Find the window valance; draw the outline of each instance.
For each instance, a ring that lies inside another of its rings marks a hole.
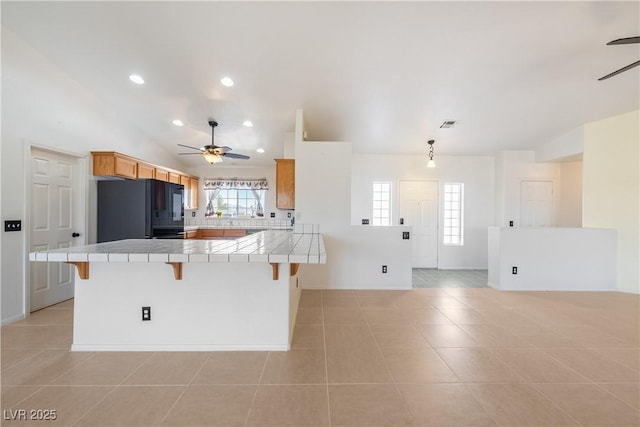
[[[204,190],[229,189],[242,189],[265,190],[269,190],[267,179],[265,178],[204,178]]]

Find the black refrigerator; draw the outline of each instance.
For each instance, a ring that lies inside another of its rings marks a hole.
[[[97,243],[126,239],[148,239],[152,238],[179,239],[184,238],[184,187],[180,185],[151,179],[142,179],[138,180],[110,180],[97,182]]]

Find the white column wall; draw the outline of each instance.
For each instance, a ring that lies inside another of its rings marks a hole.
[[[640,110],[632,112],[585,125],[585,147],[583,159],[583,226],[588,227],[601,227],[618,229],[618,279],[617,288],[622,291],[640,293],[640,130]]]

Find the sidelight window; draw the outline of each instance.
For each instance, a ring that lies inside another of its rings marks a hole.
[[[382,226],[385,225],[391,225],[391,182],[373,182],[373,204],[372,225]]]
[[[443,220],[444,220],[443,229],[443,243],[446,245],[463,245],[463,227],[464,223],[463,212],[464,203],[463,196],[463,183],[444,183],[444,197],[443,201],[444,205]]]

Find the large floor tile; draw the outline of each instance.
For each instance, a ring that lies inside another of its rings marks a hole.
[[[453,321],[448,318],[440,311],[432,307],[430,308],[413,308],[402,310],[403,316],[410,322],[417,325],[454,325]]]
[[[274,386],[259,386],[248,419],[247,426],[263,427],[270,426],[329,426],[329,412],[326,385],[300,385]]]
[[[349,297],[338,295],[322,294],[322,304],[324,309],[329,308],[359,308],[360,306],[358,301],[355,296]]]
[[[9,426],[40,426],[44,425],[61,426],[70,426],[77,422],[86,412],[109,393],[113,389],[110,387],[84,386],[80,387],[70,386],[46,386],[19,404],[17,409],[25,409],[27,412],[27,421],[11,420],[5,421],[1,424]],[[44,420],[31,417],[31,410],[55,410],[55,419]]]
[[[490,418],[468,389],[462,384],[400,384],[399,388],[410,409],[414,425],[425,426],[491,426],[495,425],[494,421]]]
[[[640,425],[640,412],[604,390],[595,384],[535,384],[535,388],[540,391],[552,401],[584,425],[595,426],[633,426]]]
[[[73,309],[69,308],[65,309],[57,309],[47,308],[32,313],[27,317],[21,321],[15,323],[14,326],[37,325],[57,325],[70,326],[73,322]]]
[[[456,325],[420,325],[416,327],[426,339],[431,346],[435,348],[446,348],[450,347],[454,348],[463,347],[479,347],[478,343],[469,335]]]
[[[70,370],[55,380],[52,384],[59,385],[117,385],[122,382],[147,360],[151,357],[152,353],[136,352],[104,352],[96,354],[86,362]]]
[[[461,325],[460,328],[474,339],[479,346],[486,347],[529,347],[532,345],[527,342],[506,329],[496,325],[488,325]]]
[[[347,348],[343,347],[331,348],[327,348],[326,354],[327,360],[328,379],[329,383],[385,383],[392,382],[393,380],[385,364],[383,356],[375,346],[367,346],[365,347]]]
[[[640,383],[637,382],[633,383],[601,383],[598,385],[625,402],[632,407],[640,410]]]
[[[408,407],[395,385],[391,384],[384,384],[374,385],[369,384],[365,385],[329,385],[329,399],[331,411],[331,426],[400,426],[411,425],[411,415]]]
[[[261,381],[262,384],[318,384],[327,382],[326,375],[325,355],[323,349],[310,349],[306,350],[292,350],[288,352],[273,352],[269,354]]]
[[[263,371],[268,352],[213,352],[193,380],[193,384],[258,384]]]
[[[432,349],[420,348],[401,349],[395,348],[383,348],[383,356],[388,367],[396,383],[437,383],[458,382],[458,378]]]
[[[1,397],[0,401],[2,405],[2,410],[7,410],[13,408],[18,408],[17,404],[31,395],[42,388],[42,386],[4,386],[3,384],[2,388]]]
[[[452,308],[445,307],[440,309],[443,314],[454,323],[458,325],[472,325],[489,324],[490,322],[488,319],[478,312],[472,309],[468,309]]]
[[[35,355],[44,350],[41,349],[25,348],[19,349],[7,349],[3,348],[1,351],[1,364],[0,369],[4,371],[5,370],[15,364],[19,362]]]
[[[122,386],[114,388],[109,394],[79,420],[79,425],[88,427],[121,426],[156,426],[160,424],[174,404],[184,391],[186,387],[174,386]]]
[[[364,325],[366,322],[360,307],[356,305],[355,307],[323,307],[324,324],[329,325],[338,324],[336,325],[349,324],[359,324]],[[344,300],[345,298],[340,299]]]
[[[322,325],[302,325],[300,324],[295,326],[291,347],[294,349],[320,348],[324,348],[324,334]]]
[[[69,352],[68,350],[56,349],[48,349],[42,351],[31,357],[23,360],[15,364],[2,372],[2,385],[45,385],[49,384],[69,370],[79,367],[93,357],[94,353]]]
[[[535,348],[496,348],[491,350],[491,353],[521,376],[526,382],[536,382],[545,383],[549,382],[566,383],[571,383],[590,382],[587,378],[579,374],[569,367],[559,362],[540,350]]]
[[[322,307],[322,290],[303,290],[300,299],[299,304],[299,308]]]
[[[636,371],[619,364],[604,356],[585,348],[546,348],[542,350],[552,357],[558,360],[592,381],[599,382],[624,382],[639,381],[640,374]]]
[[[421,335],[413,325],[407,324],[375,324],[370,326],[375,339],[380,347],[385,348],[429,348],[430,346],[426,339]]]
[[[507,383],[522,382],[522,378],[520,377],[505,364],[501,362],[487,350],[474,348],[441,348],[436,350],[438,354],[462,382],[502,382]]]
[[[70,325],[39,325],[19,326],[11,325],[2,328],[1,345],[2,349],[31,348],[61,348],[68,349],[71,342],[72,334]]]
[[[589,349],[605,357],[626,367],[640,372],[640,348],[636,347],[597,347]]]
[[[125,380],[122,384],[131,385],[188,385],[203,365],[209,356],[209,353],[201,352],[161,352],[155,353],[131,374]]]
[[[244,426],[253,401],[257,386],[201,385],[192,385],[183,394],[164,420],[162,426],[178,426],[182,427],[193,426]]]
[[[376,342],[368,324],[357,325],[325,325],[326,349],[339,348],[356,348],[370,346],[375,346]]]
[[[297,314],[296,321],[296,325],[322,325],[323,319],[322,308],[314,307],[309,308],[299,308]]]
[[[468,384],[467,386],[488,415],[501,426],[548,426],[552,427],[575,426],[581,425],[534,389],[524,384]]]
[[[371,325],[384,324],[382,325],[393,324],[408,324],[408,321],[404,314],[400,309],[390,308],[385,308],[367,307],[362,310],[367,322]]]

